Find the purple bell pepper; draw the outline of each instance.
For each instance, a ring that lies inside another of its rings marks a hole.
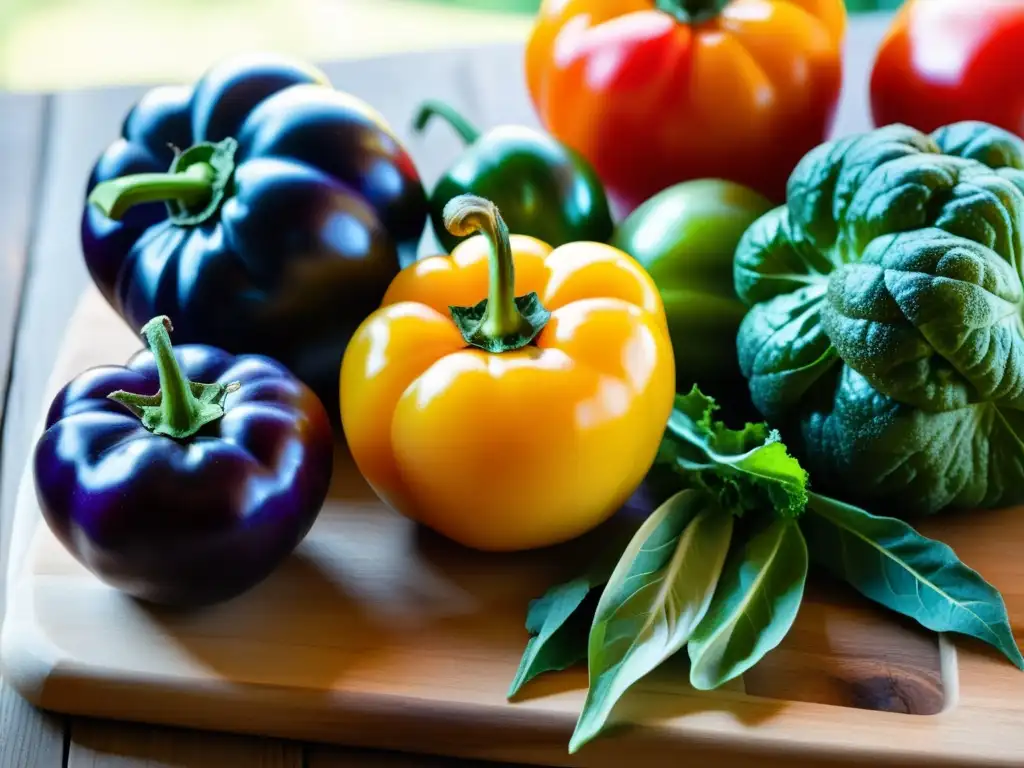
[[[206,605],[233,598],[266,578],[294,549],[311,529],[328,492],[333,466],[333,436],[327,412],[315,394],[281,364],[264,355],[235,355],[208,345],[170,346],[168,318],[156,317],[141,329],[151,349],[138,352],[124,365],[88,369],[64,386],[52,403],[34,453],[35,486],[43,517],[59,541],[101,580],[143,601],[178,606]]]

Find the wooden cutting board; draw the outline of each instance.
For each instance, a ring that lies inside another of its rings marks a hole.
[[[566,747],[587,688],[585,668],[541,677],[512,704],[504,696],[527,638],[523,623],[527,601],[572,572],[603,532],[549,551],[499,556],[469,552],[415,526],[380,504],[339,446],[335,485],[318,523],[293,557],[259,587],[228,603],[198,612],[174,612],[146,607],[105,586],[72,559],[41,521],[29,473],[24,476],[15,517],[6,619],[2,640],[3,675],[32,703],[60,712],[410,751],[559,766],[667,766],[707,764],[775,766],[882,764],[942,766],[1021,766],[1024,761],[1024,675],[981,644],[936,636],[869,604],[818,573],[790,636],[735,686],[706,694],[687,689],[684,659],[668,664],[629,692],[614,714],[621,726],[571,757]],[[1003,592],[1016,627],[1024,627],[1023,514],[1011,509],[932,524],[926,532],[943,537]],[[45,401],[67,380],[91,365],[123,362],[141,344],[92,289],[72,317]]]

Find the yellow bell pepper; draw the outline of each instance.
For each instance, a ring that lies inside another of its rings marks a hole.
[[[493,203],[465,194],[450,201],[445,210],[445,225],[456,237],[481,233],[463,240],[449,256],[432,256],[410,265],[394,279],[379,308],[364,321],[348,345],[341,367],[340,400],[343,431],[355,464],[380,497],[399,512],[470,548],[493,551],[512,551],[551,545],[579,536],[610,517],[639,485],[656,455],[674,400],[674,362],[662,301],[650,276],[625,252],[597,242],[575,242],[554,249],[535,238],[510,234]]]

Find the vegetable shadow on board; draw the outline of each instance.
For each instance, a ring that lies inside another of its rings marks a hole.
[[[337,504],[374,504],[376,497],[357,472],[343,443],[336,443],[331,487],[324,508],[309,534],[290,557],[265,580],[236,598],[197,610],[181,610],[134,601],[160,631],[214,675],[227,679],[250,679],[255,669],[264,680],[285,682],[305,678],[308,686],[327,685],[344,678],[348,669],[363,654],[387,644],[387,633],[396,631],[373,613],[373,605],[355,590],[367,579],[357,558],[347,556],[360,545],[350,535],[351,524],[337,522]],[[257,638],[273,653],[273,664],[262,664],[249,653],[238,652],[238,638]],[[281,653],[286,648],[302,649],[295,653]]]
[[[170,639],[214,676],[233,681],[251,680],[254,673],[267,684],[292,685],[300,679],[309,687],[327,686],[345,677],[346,671],[363,654],[384,643],[385,627],[377,624],[360,603],[326,573],[317,556],[301,546],[263,582],[234,599],[196,611],[184,611],[139,603],[162,637]],[[258,654],[239,648],[239,638],[255,638],[266,651]]]
[[[416,525],[413,536],[416,553],[442,578],[460,587],[474,604],[489,617],[489,639],[507,658],[508,669],[504,685],[514,676],[524,642],[529,636],[522,611],[524,603],[543,595],[551,586],[572,578],[594,558],[596,553],[607,552],[614,556],[618,554],[652,510],[642,485],[612,517],[588,533],[562,544],[525,551],[502,553],[479,551],[466,548],[423,525]],[[575,691],[585,693],[588,679],[586,662],[582,659],[556,674],[545,674],[530,682],[521,693],[511,700],[514,705],[534,699]],[[564,628],[576,635],[584,648],[590,621],[585,619]],[[594,600],[589,612],[592,617],[598,595],[597,590],[588,600]]]
[[[700,691],[688,686],[690,660],[684,648],[636,683],[616,703],[606,727],[602,729],[601,739],[582,747],[581,753],[586,753],[606,738],[616,738],[635,730],[655,730],[665,727],[670,721],[715,712],[727,713],[746,727],[756,727],[768,723],[787,708],[789,702],[766,698],[751,699],[742,689],[742,680],[732,681],[724,686],[710,691]],[[665,746],[666,751],[678,749],[678,742]]]

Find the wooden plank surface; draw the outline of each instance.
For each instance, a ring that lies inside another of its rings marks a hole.
[[[14,345],[12,371],[3,426],[0,459],[0,542],[6,555],[11,539],[11,511],[19,480],[32,442],[32,432],[43,404],[43,387],[68,317],[85,283],[74,222],[88,167],[87,147],[101,138],[102,124],[89,133],[87,120],[80,126],[63,118],[59,123],[54,116],[66,114],[68,100],[75,102],[75,97],[50,97],[45,126],[40,119],[33,128],[45,148],[39,161],[40,194],[32,199],[32,241],[28,256],[28,267],[22,295],[19,331]],[[66,719],[44,714],[30,707],[4,680],[0,686],[0,706],[5,716],[0,766],[54,768],[63,764]],[[59,124],[65,133],[61,142],[53,142]],[[83,129],[84,146],[78,144],[78,127]],[[5,575],[8,557],[3,557]]]
[[[343,749],[313,745],[307,747],[305,768],[527,768],[527,766],[507,763],[495,763],[407,753],[351,749]]]
[[[235,766],[249,768],[304,768],[301,744],[175,729],[153,727],[79,718],[73,723],[68,754],[67,768],[180,768],[222,768]]]
[[[4,182],[0,187],[0,436],[3,432],[5,415],[11,411],[6,407],[21,300],[35,227],[46,139],[46,117],[49,98],[38,94],[0,94],[0,167]],[[26,702],[0,678],[0,768],[53,768],[62,764],[65,720],[62,716],[41,713]],[[10,541],[11,507],[0,502],[0,566],[5,564]],[[10,476],[15,484],[22,459],[0,438],[0,460],[15,469]],[[6,568],[0,567],[0,616],[4,609]],[[0,500],[3,496],[4,482],[0,475]]]
[[[22,286],[31,232],[32,214],[36,200],[43,143],[43,126],[46,98],[40,95],[16,95],[0,93],[0,165],[5,183],[0,188],[0,424],[3,418],[5,397]]]
[[[27,702],[7,684],[3,683],[0,689],[0,768],[58,768],[63,765],[66,718],[38,710]]]
[[[41,165],[44,148],[44,115],[48,101],[43,95],[0,95],[0,167],[4,182],[0,187],[0,429],[4,422],[16,331],[27,262],[40,181]],[[2,513],[11,507],[3,504],[0,508],[0,563],[5,562],[3,554],[8,544],[9,516]],[[3,589],[5,569],[0,569],[0,617],[3,613]],[[7,452],[4,442],[0,439],[0,456]]]

